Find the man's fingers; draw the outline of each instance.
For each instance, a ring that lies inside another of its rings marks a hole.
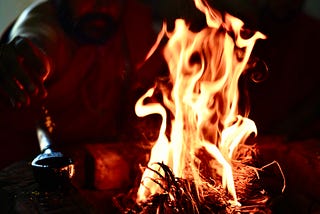
[[[23,60],[22,62],[24,66],[29,72],[31,74],[38,79],[42,81],[44,81],[50,70],[50,64],[48,59],[46,55],[38,48],[31,42],[25,38],[17,37],[11,42],[14,43],[15,51],[18,56],[23,56]]]
[[[19,85],[21,89],[26,90],[27,93],[31,94],[35,94],[39,93],[37,87],[31,78],[24,70],[21,65],[23,59],[19,59],[19,58],[14,52],[13,48],[9,48],[11,47],[9,46],[6,51],[7,56],[5,61],[2,64],[2,66],[0,66],[1,72],[0,74],[2,79],[6,81],[14,81]]]
[[[1,56],[0,57],[0,88],[4,93],[8,95],[11,101],[15,105],[28,105],[30,101],[30,97],[37,96],[43,98],[48,94],[43,83],[45,79],[50,71],[50,64],[46,55],[30,41],[21,37],[17,37],[8,44],[0,45]]]
[[[15,107],[26,106],[30,104],[30,98],[26,92],[20,88],[21,86],[15,81],[8,81],[4,79],[1,79],[0,83],[1,85],[1,89],[5,91],[5,92],[9,97],[11,102]]]

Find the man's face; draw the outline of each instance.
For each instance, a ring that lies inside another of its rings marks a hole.
[[[69,23],[68,26],[68,31],[74,34],[79,39],[83,42],[88,43],[103,43],[116,32],[122,15],[124,4],[124,0],[61,0],[60,4],[60,8],[64,6],[65,15]]]

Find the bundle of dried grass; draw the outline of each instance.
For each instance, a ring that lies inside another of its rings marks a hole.
[[[241,186],[239,194],[243,206],[231,206],[228,202],[231,198],[227,191],[222,188],[221,184],[212,179],[203,184],[203,190],[200,194],[196,191],[195,184],[192,180],[188,180],[175,177],[173,173],[169,167],[162,163],[154,163],[161,167],[163,173],[159,173],[158,171],[148,168],[158,175],[158,179],[151,179],[160,187],[162,191],[149,197],[147,201],[139,204],[135,203],[135,197],[136,189],[125,195],[119,195],[114,198],[114,202],[122,214],[145,214],[158,213],[173,214],[182,213],[186,214],[237,213],[270,213],[270,210],[266,207],[268,197],[258,184],[257,179],[247,180],[256,176],[254,169],[249,170],[252,174],[248,173],[248,170],[243,170],[243,166],[238,166],[239,171],[235,173],[236,180],[234,181]],[[242,181],[245,176],[245,182]]]

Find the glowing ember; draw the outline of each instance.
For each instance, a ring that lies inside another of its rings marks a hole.
[[[253,169],[244,165],[252,159],[249,152],[255,149],[245,144],[246,139],[253,133],[257,133],[255,123],[247,118],[248,112],[242,116],[238,108],[239,102],[238,82],[241,75],[248,67],[248,61],[256,40],[266,38],[261,32],[256,32],[249,38],[245,38],[241,35],[244,31],[242,21],[228,14],[223,17],[219,12],[210,7],[205,1],[195,0],[196,7],[206,15],[207,27],[198,32],[192,32],[187,25],[184,20],[178,19],[175,23],[175,29],[171,32],[167,32],[165,24],[161,35],[167,35],[169,40],[164,49],[164,55],[170,71],[170,86],[160,86],[164,103],[146,103],[147,98],[153,97],[156,87],[149,90],[136,104],[136,114],[141,117],[152,114],[159,114],[163,118],[158,138],[152,149],[149,163],[143,174],[140,186],[137,195],[137,203],[144,203],[152,196],[163,193],[165,189],[160,180],[168,172],[162,167],[167,165],[175,177],[192,182],[195,186],[197,200],[201,201],[218,188],[224,189],[229,197],[229,204],[236,206],[240,206],[238,194],[240,188],[246,188],[247,183],[246,176],[255,173]],[[169,118],[171,134],[167,136],[167,120]],[[169,192],[169,198],[175,197]],[[234,173],[237,173],[237,179],[234,178]],[[238,187],[234,182],[243,186]]]

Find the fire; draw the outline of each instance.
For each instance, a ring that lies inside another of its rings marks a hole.
[[[136,114],[140,117],[152,114],[158,114],[163,118],[158,138],[153,147],[148,165],[142,176],[142,181],[137,194],[137,202],[141,203],[147,201],[149,197],[163,191],[157,180],[165,173],[161,167],[154,163],[161,163],[169,167],[176,177],[193,181],[196,186],[196,191],[199,198],[203,198],[205,193],[202,188],[211,185],[202,173],[201,166],[208,165],[209,171],[209,177],[221,177],[221,187],[231,195],[229,203],[236,206],[240,206],[233,176],[234,171],[233,162],[245,157],[243,146],[247,138],[252,134],[257,134],[257,130],[254,122],[248,118],[248,112],[241,115],[239,108],[239,95],[238,84],[240,76],[248,69],[248,61],[256,40],[266,38],[262,33],[256,32],[249,38],[242,36],[244,23],[239,19],[228,14],[223,15],[209,6],[205,1],[195,0],[196,7],[206,15],[207,27],[198,32],[191,31],[185,21],[181,19],[176,20],[173,32],[168,32],[165,24],[161,35],[166,35],[168,40],[163,53],[170,71],[170,87],[160,87],[164,103],[145,103],[146,99],[154,95],[156,87],[149,89],[147,93],[139,99],[136,105]],[[169,118],[171,132],[169,137],[166,133]],[[209,160],[200,156],[203,152],[210,156]]]

